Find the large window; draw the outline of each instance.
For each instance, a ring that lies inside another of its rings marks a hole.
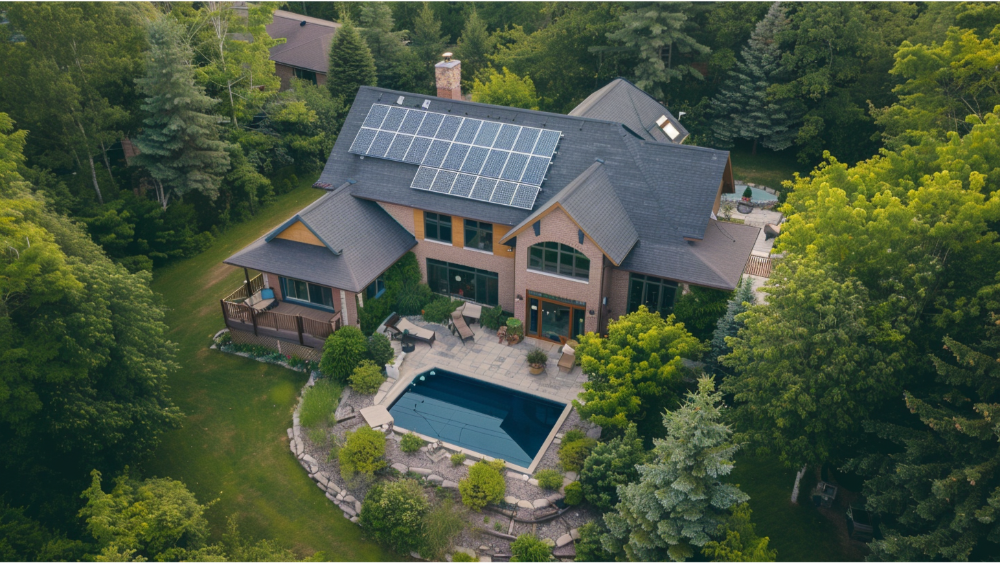
[[[279,281],[282,293],[285,299],[289,301],[296,301],[319,308],[334,310],[333,297],[331,288],[321,286],[292,278],[279,277]]]
[[[385,285],[383,277],[380,276],[368,286],[365,291],[365,297],[369,299],[379,298],[385,291]]]
[[[641,305],[645,305],[652,312],[658,312],[665,317],[671,313],[677,289],[677,283],[664,279],[638,274],[630,274],[629,290],[628,313],[635,312]]]
[[[498,277],[497,273],[452,263],[427,258],[427,272],[428,284],[434,292],[442,294],[465,299],[490,306],[498,306]]]
[[[583,254],[570,246],[555,242],[543,242],[530,247],[528,268],[532,270],[541,271],[589,281],[590,260]]]
[[[465,219],[465,247],[492,252],[493,248],[493,224]]]
[[[312,82],[313,84],[317,84],[317,76],[315,72],[303,69],[295,68],[294,67],[293,72],[295,77],[299,79],[306,80]]]
[[[424,213],[425,229],[424,234],[426,239],[434,240],[451,244],[452,242],[452,218],[448,215],[426,212]]]

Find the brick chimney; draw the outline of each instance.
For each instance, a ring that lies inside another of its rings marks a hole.
[[[436,84],[438,97],[456,100],[461,100],[462,96],[460,83],[461,75],[461,62],[457,60],[452,60],[452,52],[447,52],[443,54],[444,60],[435,65]]]

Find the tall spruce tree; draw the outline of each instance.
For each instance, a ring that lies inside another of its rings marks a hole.
[[[714,372],[719,373],[721,368],[718,358],[729,353],[731,349],[726,341],[726,337],[735,337],[743,323],[736,318],[751,306],[755,304],[756,300],[752,281],[748,278],[743,278],[734,295],[728,302],[725,314],[718,321],[710,345],[710,352],[706,362]]]
[[[347,111],[359,88],[364,85],[371,86],[377,86],[377,72],[374,59],[365,41],[349,18],[342,18],[342,26],[335,36],[331,44],[329,59],[329,72],[326,84],[334,98],[341,98],[344,102],[344,110]]]
[[[467,17],[462,33],[457,42],[455,53],[458,59],[462,61],[462,88],[466,91],[471,91],[474,81],[479,73],[488,66],[490,57],[494,52],[496,45],[496,40],[489,32],[485,21],[479,16],[477,11],[473,8]]]
[[[945,348],[955,358],[951,361],[932,357],[942,387],[936,395],[921,399],[908,392],[904,393],[906,406],[925,426],[921,428],[909,428],[883,423],[871,426],[878,435],[902,446],[903,452],[888,457],[878,454],[852,461],[848,467],[868,476],[864,489],[869,509],[883,514],[883,538],[872,543],[872,552],[875,560],[894,561],[941,560],[959,561],[992,559],[1000,548],[1000,430],[1000,317],[994,314],[985,339],[976,349],[949,338],[944,338]]]
[[[216,103],[196,84],[194,67],[191,63],[192,51],[186,40],[183,27],[170,17],[161,17],[148,23],[150,50],[147,56],[146,76],[135,81],[146,98],[141,108],[149,115],[143,120],[144,129],[134,142],[141,152],[134,161],[147,169],[154,181],[158,201],[165,210],[172,196],[181,197],[188,192],[197,191],[213,199],[217,195],[219,185],[230,164],[225,142],[219,140],[218,118],[207,113]]]
[[[418,80],[421,68],[420,62],[414,52],[407,44],[407,31],[394,31],[395,26],[391,8],[385,2],[366,2],[361,6],[359,22],[361,35],[364,39],[375,61],[377,82],[382,87],[408,91],[413,90]]]
[[[789,24],[782,2],[774,2],[766,15],[758,24],[741,54],[741,59],[730,72],[727,80],[714,99],[714,111],[721,117],[713,124],[713,131],[717,139],[728,146],[737,138],[753,140],[752,154],[756,154],[758,142],[773,150],[781,150],[791,145],[795,136],[794,120],[788,102],[775,102],[768,95],[768,88],[781,78],[781,51],[777,37]]]
[[[417,85],[422,89],[428,92],[434,92],[435,81],[434,70],[434,64],[439,60],[446,47],[446,41],[442,34],[441,27],[441,22],[436,16],[429,3],[424,2],[422,8],[415,19],[412,33],[410,45],[419,60],[423,65],[423,74]]]
[[[688,14],[692,11],[692,2],[641,2],[619,16],[621,28],[607,34],[606,38],[637,50],[639,59],[634,71],[637,86],[661,101],[665,96],[663,87],[673,79],[682,79],[687,75],[703,81],[704,76],[687,62],[681,63],[681,56],[692,52],[704,55],[710,53],[710,48],[698,42],[689,34],[695,26]]]
[[[695,547],[703,546],[717,535],[720,525],[726,522],[729,509],[750,499],[737,486],[721,482],[720,477],[730,474],[734,464],[731,458],[740,446],[730,441],[731,429],[722,422],[721,395],[710,378],[701,378],[698,383],[698,391],[689,393],[685,403],[677,411],[668,411],[663,414],[663,423],[667,430],[667,438],[654,440],[653,461],[638,467],[639,481],[617,488],[620,501],[615,510],[604,516],[609,532],[601,539],[605,549],[620,558],[624,556],[631,561],[684,561],[695,554]]]

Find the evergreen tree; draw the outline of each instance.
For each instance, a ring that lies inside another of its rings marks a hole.
[[[496,47],[496,40],[489,32],[485,21],[481,19],[474,7],[468,14],[462,33],[457,42],[455,53],[456,57],[462,62],[462,88],[466,91],[471,90],[474,81],[480,72],[488,66],[489,60]]]
[[[667,438],[654,440],[653,461],[638,467],[639,480],[618,488],[621,500],[614,512],[607,513],[604,518],[609,530],[602,540],[605,549],[619,557],[623,556],[632,561],[684,561],[695,554],[695,547],[703,546],[717,535],[719,526],[724,523],[729,509],[750,499],[736,485],[723,483],[720,478],[730,473],[734,465],[731,459],[740,446],[730,441],[731,430],[722,421],[721,395],[710,378],[701,378],[698,383],[698,391],[689,393],[685,403],[678,410],[664,412],[663,423],[667,431]]]
[[[926,426],[914,429],[884,423],[872,426],[878,435],[902,446],[903,452],[892,456],[877,455],[852,461],[849,467],[860,470],[869,477],[865,484],[868,508],[883,515],[883,539],[872,542],[872,553],[877,560],[899,561],[936,560],[962,561],[991,559],[988,554],[997,554],[1000,532],[1000,427],[997,422],[1000,417],[1000,316],[994,314],[984,342],[976,349],[949,338],[944,339],[945,347],[954,357],[953,361],[932,357],[942,387],[935,396],[920,399],[908,392],[904,393],[906,406]]]
[[[420,62],[411,48],[406,45],[407,35],[406,31],[394,31],[395,25],[391,9],[385,2],[365,2],[362,6],[359,20],[361,33],[375,61],[378,86],[407,91],[413,90],[420,73]]]
[[[147,56],[146,76],[135,80],[146,99],[141,108],[149,115],[143,120],[144,129],[134,142],[140,151],[135,162],[148,170],[154,181],[158,200],[163,208],[167,208],[171,196],[181,197],[188,192],[198,191],[212,199],[216,196],[221,178],[230,166],[225,142],[219,140],[219,128],[216,117],[206,113],[217,102],[205,95],[202,88],[195,83],[195,68],[191,65],[192,51],[185,38],[183,27],[169,17],[162,17],[148,23],[150,50]]]
[[[725,314],[718,320],[716,329],[711,340],[709,356],[707,362],[714,372],[720,372],[720,366],[718,358],[729,353],[731,349],[726,341],[726,337],[736,337],[739,330],[744,324],[736,318],[750,307],[754,305],[756,299],[752,282],[749,278],[743,278],[732,299],[728,302]]]
[[[652,2],[635,4],[633,8],[620,15],[621,29],[607,33],[607,38],[638,51],[639,62],[634,71],[636,85],[661,101],[665,97],[663,86],[673,79],[680,79],[688,75],[703,81],[703,75],[688,64],[678,64],[679,56],[693,52],[704,55],[710,53],[710,48],[699,43],[689,34],[695,26],[686,14],[692,10],[692,2]]]
[[[756,534],[755,527],[751,520],[752,512],[748,502],[734,506],[730,515],[717,531],[720,540],[707,542],[702,549],[702,554],[718,562],[774,562],[777,555],[776,550],[769,548],[769,537],[761,537]]]
[[[637,467],[646,460],[646,454],[634,424],[630,424],[625,433],[609,441],[598,444],[584,462],[579,478],[586,500],[602,511],[609,510],[619,503],[618,488],[636,480],[638,474]]]
[[[374,59],[364,39],[349,19],[344,19],[342,26],[335,35],[331,44],[328,79],[326,84],[334,98],[341,98],[344,102],[345,113],[361,86],[377,86],[377,73]]]
[[[422,8],[415,19],[411,39],[410,45],[424,69],[423,76],[418,82],[419,87],[428,92],[435,92],[435,84],[434,65],[440,60],[446,46],[446,41],[442,34],[441,27],[441,21],[435,16],[435,12],[428,3],[424,2]]]
[[[789,23],[781,2],[774,2],[766,15],[757,25],[746,46],[742,51],[742,60],[738,62],[714,100],[715,110],[721,117],[713,126],[714,136],[729,146],[735,138],[753,140],[752,154],[756,154],[757,142],[772,150],[781,150],[791,145],[795,134],[791,112],[788,102],[779,103],[770,99],[768,93],[769,86],[777,81],[781,72],[781,52],[777,35],[785,30]]]

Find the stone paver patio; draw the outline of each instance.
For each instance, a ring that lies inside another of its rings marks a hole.
[[[375,403],[388,405],[397,395],[396,391],[405,388],[414,375],[433,368],[439,368],[569,404],[583,390],[582,383],[587,379],[578,365],[568,373],[561,372],[557,365],[561,352],[561,345],[536,339],[528,338],[513,346],[498,342],[496,333],[477,324],[470,326],[475,335],[474,341],[467,341],[464,345],[446,326],[428,323],[417,317],[410,317],[412,323],[434,330],[437,335],[433,347],[418,342],[414,351],[403,355],[398,341],[393,341],[393,346],[396,351],[396,365],[399,369],[400,375],[392,390],[387,390],[376,396]],[[539,375],[530,375],[525,355],[535,347],[543,349],[549,357],[545,371]]]

